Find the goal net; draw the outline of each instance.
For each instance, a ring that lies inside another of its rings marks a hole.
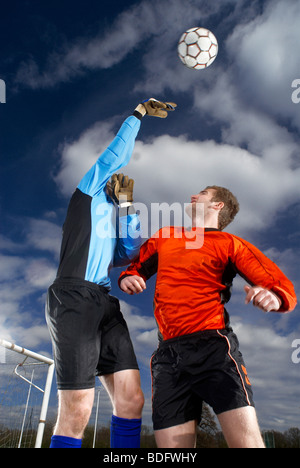
[[[0,339],[0,448],[41,448],[45,424],[53,376],[54,368],[53,360],[8,342]]]

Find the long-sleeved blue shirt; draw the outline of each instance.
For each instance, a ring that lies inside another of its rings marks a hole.
[[[64,225],[59,267],[57,277],[62,278],[79,278],[95,283],[110,289],[111,283],[109,276],[110,269],[114,266],[122,266],[128,264],[138,253],[141,245],[140,226],[138,216],[134,214],[123,216],[119,216],[118,210],[105,192],[105,187],[112,174],[128,164],[134,147],[135,140],[141,125],[140,120],[133,115],[126,119],[112,142],[82,179],[76,189],[70,201],[66,218]]]

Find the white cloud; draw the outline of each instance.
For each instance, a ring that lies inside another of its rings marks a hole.
[[[139,157],[133,157],[126,170],[136,181],[136,192],[135,199],[145,202],[189,202],[190,196],[205,186],[215,184],[227,187],[236,194],[241,204],[241,211],[237,217],[236,226],[239,230],[258,229],[265,227],[272,223],[274,216],[279,210],[286,209],[289,204],[298,200],[300,191],[298,182],[299,178],[299,170],[293,170],[284,158],[278,159],[278,163],[275,167],[269,165],[269,160],[260,158],[243,149],[234,146],[223,144],[217,144],[213,141],[188,141],[182,137],[161,136],[155,139],[150,143],[137,142],[135,154]]]
[[[51,283],[55,276],[55,270],[47,260],[37,260],[24,258],[14,262],[14,270],[12,264],[7,277],[0,282],[0,337],[26,347],[34,347],[43,343],[49,343],[49,335],[44,318],[44,304],[45,300],[44,295],[47,288]],[[7,265],[11,259],[7,258],[4,263]]]
[[[23,63],[19,70],[16,78],[17,82],[35,88],[52,86],[59,82],[67,81],[83,73],[87,70],[100,69],[108,68],[121,61],[128,53],[132,51],[143,42],[146,42],[152,34],[155,34],[161,25],[162,19],[170,21],[168,16],[161,16],[162,3],[164,7],[166,2],[156,1],[151,2],[151,3],[144,1],[119,15],[111,27],[104,30],[100,30],[98,35],[93,38],[89,38],[85,37],[77,39],[76,43],[65,46],[65,50],[58,52],[54,52],[48,57],[47,64],[44,71],[40,70],[36,62],[32,58],[27,62]],[[174,8],[168,12],[172,13]]]
[[[7,237],[1,234],[0,235],[0,249],[4,251],[16,252],[23,248],[21,246],[16,242],[13,241]]]
[[[66,44],[62,50],[52,52],[47,58],[45,68],[41,70],[33,57],[21,64],[16,76],[16,83],[35,88],[50,87],[62,82],[66,82],[84,74],[89,70],[109,68],[122,61],[129,53],[133,53],[137,50],[142,51],[146,59],[145,66],[151,68],[152,50],[157,50],[165,62],[173,56],[176,60],[176,44],[182,32],[182,24],[186,25],[186,29],[193,26],[204,22],[211,14],[215,14],[223,7],[227,5],[234,5],[237,9],[243,1],[229,0],[216,1],[212,4],[191,0],[183,6],[181,0],[172,0],[171,4],[168,0],[144,0],[119,14],[109,28],[101,26],[99,33],[94,37],[79,37],[72,43]],[[243,12],[244,18],[246,15],[246,7]]]
[[[156,349],[158,340],[156,323],[153,315],[151,316],[142,314],[140,310],[136,307],[123,300],[120,300],[120,307],[128,326],[134,347],[139,363],[144,366],[148,371],[149,367],[149,360],[152,352]]]
[[[292,333],[286,336],[281,336],[273,330],[268,321],[269,315],[265,315],[265,319],[256,324],[244,323],[241,317],[232,317],[232,324],[240,342],[240,347],[244,357],[249,377],[253,387],[258,416],[259,420],[263,421],[263,425],[262,429],[272,429],[283,431],[290,427],[294,427],[298,425],[299,401],[298,394],[299,372],[299,364],[298,366],[292,362],[292,343],[295,338],[299,337],[300,329],[296,330]],[[289,402],[288,406],[285,401]]]
[[[3,328],[2,330],[0,326],[0,337],[8,341],[31,350],[43,348],[44,345],[49,343],[49,334],[48,329],[45,323],[40,323],[39,325],[35,325],[27,327],[21,324],[16,326],[12,329]],[[42,354],[47,354],[43,350]]]
[[[238,25],[226,43],[227,51],[233,62],[233,70],[238,81],[238,86],[250,103],[264,109],[274,115],[288,118],[300,129],[300,122],[298,108],[291,102],[291,86],[293,80],[299,78],[299,71],[300,61],[297,52],[297,44],[299,39],[300,15],[300,3],[296,0],[276,0],[269,2],[263,14],[247,24]]]
[[[38,258],[40,259],[35,259],[31,260],[25,269],[25,279],[29,285],[38,290],[41,289],[45,289],[46,290],[55,278],[56,274],[56,269],[53,264],[42,258]]]
[[[44,219],[37,219],[31,218],[26,221],[26,236],[27,244],[35,249],[45,251],[51,252],[58,258],[60,250],[60,245],[62,233],[62,228],[56,224]]]
[[[43,343],[49,343],[50,339],[44,317],[45,292],[56,276],[56,264],[44,257],[44,251],[49,252],[57,259],[60,246],[61,228],[51,222],[41,219],[31,219],[17,220],[22,225],[24,236],[24,242],[16,244],[6,237],[1,236],[1,247],[3,252],[0,256],[0,337],[7,340],[12,341],[25,347],[35,347]]]
[[[137,141],[132,159],[124,171],[135,179],[135,201],[144,203],[149,207],[151,203],[188,203],[192,194],[196,193],[205,186],[214,184],[228,187],[239,198],[241,209],[234,223],[235,233],[244,233],[248,230],[258,230],[271,225],[280,210],[285,210],[299,199],[300,191],[299,181],[300,169],[294,169],[289,144],[273,147],[271,153],[266,148],[262,158],[244,149],[228,144],[218,144],[213,141],[190,141],[184,136],[174,137],[164,135],[145,142]],[[69,195],[84,174],[96,160],[103,147],[114,137],[108,123],[98,123],[86,131],[77,140],[62,147],[62,168],[55,178],[63,194]],[[151,125],[149,121],[142,121],[142,125]]]
[[[87,172],[99,156],[115,136],[112,132],[113,120],[111,120],[104,123],[97,122],[90,128],[83,132],[81,136],[76,141],[70,142],[66,142],[60,145],[60,150],[62,155],[61,162],[61,166],[55,176],[55,180],[62,194],[69,197],[75,189],[83,175]]]
[[[169,91],[176,93],[184,92],[193,105],[190,110],[195,126],[217,124],[221,130],[222,142],[246,148],[252,153],[269,158],[269,164],[276,167],[282,161],[290,161],[297,167],[299,163],[299,134],[292,133],[288,125],[292,124],[300,131],[299,106],[292,103],[292,81],[298,78],[300,61],[296,53],[296,46],[299,35],[299,2],[293,0],[265,2],[264,11],[258,15],[257,4],[253,2],[253,9],[244,9],[243,18],[235,16],[242,11],[238,8],[225,21],[230,32],[229,37],[220,39],[220,51],[218,59],[209,69],[198,72],[190,71],[172,59],[175,50],[167,49],[167,60],[161,60],[158,43],[145,55],[145,81],[136,84],[136,90],[157,94]]]
[[[13,279],[19,278],[22,276],[22,272],[26,264],[26,261],[22,258],[13,256],[1,255],[0,258],[0,281],[10,280],[8,279],[13,278],[15,278]]]
[[[252,152],[258,155],[269,154],[270,162],[272,161],[270,156],[274,153],[281,153],[281,158],[286,162],[293,158],[298,149],[296,137],[290,133],[287,128],[277,123],[276,118],[272,113],[266,113],[264,109],[259,105],[254,106],[253,99],[248,95],[243,98],[243,93],[234,81],[233,77],[229,74],[224,74],[220,73],[211,84],[209,93],[202,87],[195,89],[194,95],[195,101],[195,106],[201,119],[213,119],[218,122],[221,127],[222,135],[222,141],[238,146],[246,147]],[[274,163],[280,163],[280,158],[274,159]]]

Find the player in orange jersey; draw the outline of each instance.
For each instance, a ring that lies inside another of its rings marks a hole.
[[[203,241],[197,248],[187,248],[187,242],[191,243],[191,233],[182,228],[163,228],[142,245],[138,258],[120,275],[119,284],[121,289],[128,294],[137,294],[145,289],[147,279],[157,272],[154,302],[156,319],[159,331],[159,346],[152,356],[151,365],[153,384],[153,419],[156,441],[159,448],[193,447],[195,443],[196,426],[201,419],[202,401],[208,403],[217,415],[229,447],[248,448],[258,448],[264,446],[256,416],[251,385],[243,358],[239,350],[239,343],[229,324],[229,316],[224,306],[229,300],[233,278],[239,273],[250,285],[245,286],[246,304],[251,302],[265,312],[285,312],[293,310],[297,304],[293,285],[278,267],[253,245],[238,237],[223,231],[239,211],[238,201],[229,190],[216,186],[211,186],[192,196],[187,210],[192,218],[192,232]],[[203,209],[204,228],[199,226],[197,215],[200,204]]]

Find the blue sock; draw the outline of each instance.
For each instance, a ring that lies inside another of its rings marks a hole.
[[[140,443],[141,425],[142,419],[126,419],[117,417],[112,414],[111,425],[111,448],[140,448]]]
[[[50,448],[81,448],[82,443],[82,439],[77,439],[58,435],[54,435],[53,437],[52,435],[51,441]]]

